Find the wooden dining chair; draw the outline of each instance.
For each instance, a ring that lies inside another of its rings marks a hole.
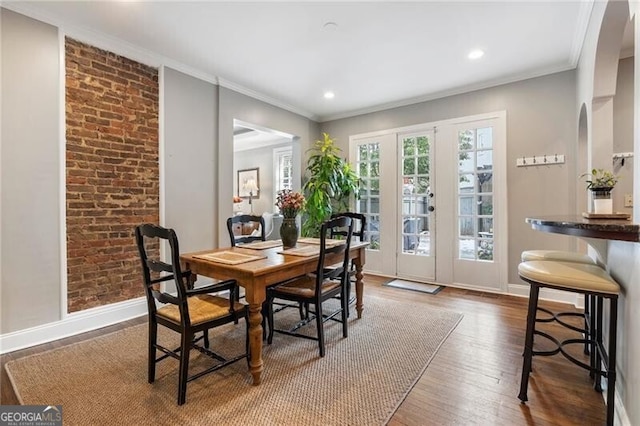
[[[234,247],[238,244],[249,243],[253,241],[266,241],[265,224],[264,216],[246,215],[237,215],[227,219],[227,228],[229,233],[231,246]],[[260,235],[244,235],[238,236],[235,230],[242,229],[255,229],[259,224]],[[298,308],[300,317],[303,318],[305,315],[302,304],[294,305],[283,303],[276,303],[280,310],[291,307]],[[263,316],[263,339],[267,337],[266,304],[263,304],[262,312]],[[238,292],[236,297],[238,301],[245,296]]]
[[[178,241],[175,231],[152,224],[143,224],[135,227],[135,235],[142,268],[143,282],[147,301],[149,326],[148,341],[148,383],[155,382],[155,368],[157,363],[169,357],[179,360],[178,389],[177,404],[185,404],[187,383],[202,376],[243,359],[249,359],[248,322],[247,323],[248,307],[236,301],[238,288],[235,280],[226,280],[204,287],[190,289],[188,283],[191,275],[191,271],[181,271]],[[208,330],[230,323],[237,323],[243,317],[245,321],[245,352],[228,359],[210,349]],[[188,375],[189,355],[192,348],[217,361],[212,367],[191,376]],[[159,344],[157,340],[158,325],[164,326],[180,334],[181,342],[179,348],[171,349]],[[163,241],[169,242],[170,251],[168,263],[159,259],[158,248]],[[161,289],[161,283],[171,281],[175,284],[175,295]],[[229,291],[231,295],[229,299],[207,294],[222,291]],[[164,353],[160,357],[156,357],[158,351]],[[164,306],[157,307],[156,302]],[[202,331],[202,336],[195,336]]]
[[[331,218],[343,216],[351,218],[353,222],[353,229],[352,238],[357,238],[361,242],[365,241],[366,223],[366,217],[363,213],[350,212],[341,212],[332,214]],[[355,266],[352,262],[348,270],[349,278],[347,285],[348,306],[347,307],[347,316],[350,317],[350,310],[349,305],[355,303],[356,297],[351,295],[352,284],[355,283],[356,277],[355,278],[356,272]],[[337,229],[331,236],[331,238],[344,237],[344,230]]]
[[[318,341],[320,356],[325,356],[324,327],[324,322],[331,320],[342,322],[343,337],[347,338],[348,332],[347,316],[348,300],[346,292],[348,277],[349,252],[353,229],[352,218],[342,216],[322,223],[321,230],[318,262],[315,272],[275,286],[267,288],[267,303],[269,328],[268,343],[272,343],[274,332],[310,339]],[[288,330],[275,328],[273,303],[276,298],[292,301],[307,305],[313,305],[314,311],[304,319]],[[323,314],[323,302],[338,296],[340,300],[340,308],[328,314]],[[317,331],[316,337],[298,333],[297,330],[315,320]],[[344,243],[327,245],[327,239],[340,228],[344,233]],[[340,258],[340,265],[336,266],[336,255]],[[340,313],[340,319],[335,317]]]
[[[237,215],[227,219],[227,228],[229,233],[231,246],[234,247],[238,244],[249,243],[255,241],[266,241],[265,225],[265,221],[262,216],[248,215]],[[258,235],[254,235],[256,230],[258,230]]]

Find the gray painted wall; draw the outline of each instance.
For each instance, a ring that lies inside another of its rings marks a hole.
[[[634,84],[633,78],[634,72],[634,57],[619,60],[618,76],[616,84],[616,95],[613,102],[613,153],[626,152],[633,152],[633,106]],[[615,174],[619,176],[619,181],[612,193],[613,195],[614,211],[632,213],[633,208],[629,207],[624,207],[624,194],[633,194],[633,179],[634,175],[633,158],[626,158],[623,167],[622,163],[619,159],[614,165],[613,170]]]
[[[234,194],[233,178],[235,180],[233,162],[222,159],[233,159],[233,120],[237,119],[249,123],[290,134],[296,137],[293,144],[293,155],[304,159],[304,154],[314,141],[320,137],[319,125],[309,119],[223,87],[219,87],[219,91],[218,144],[218,154],[220,159],[218,180],[229,184],[221,185],[218,197],[218,226],[219,232],[218,241],[219,245],[228,245],[228,236],[222,232],[226,229],[226,219],[233,214],[233,206],[231,201]],[[306,167],[303,162],[302,168]]]
[[[1,227],[0,231],[1,245],[1,332],[6,333],[55,321],[61,319],[61,229],[60,224],[61,194],[60,112],[60,61],[58,33],[56,28],[3,9],[1,15],[1,115]]]
[[[569,214],[574,212],[576,183],[575,156],[577,133],[575,99],[576,80],[574,70],[431,101],[340,120],[322,123],[321,130],[336,138],[346,157],[348,153],[349,136],[357,134],[502,110],[507,110],[507,149],[509,264],[509,283],[521,283],[516,271],[521,251],[528,249],[572,249],[575,244],[570,238],[533,231],[525,221],[526,216]],[[564,165],[516,168],[515,164],[517,157],[550,154],[565,154],[567,161]]]
[[[203,250],[213,247],[217,240],[217,229],[215,225],[217,191],[218,185],[217,178],[218,160],[216,147],[218,104],[217,106],[218,86],[165,67],[163,77],[164,95],[163,99],[164,111],[164,173],[160,180],[164,182],[164,226],[175,228],[180,240],[180,250],[184,252]]]
[[[2,249],[0,303],[2,323],[0,329],[2,334],[44,324],[50,324],[62,319],[61,296],[65,271],[63,245],[64,237],[60,228],[63,184],[60,180],[64,165],[60,136],[61,110],[63,88],[60,76],[60,49],[57,28],[1,8],[2,85],[1,98],[2,139],[0,147],[1,222],[0,245]],[[257,100],[166,68],[161,83],[164,94],[162,99],[164,142],[161,196],[164,208],[161,212],[165,224],[178,230],[182,251],[203,249],[215,246],[221,237],[224,245],[229,243],[224,220],[232,214],[233,162],[222,159],[233,158],[233,118],[296,135],[298,142],[294,144],[294,155],[299,155],[319,134],[318,125],[303,117]]]

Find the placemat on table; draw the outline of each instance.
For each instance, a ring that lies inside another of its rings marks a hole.
[[[320,249],[319,245],[305,245],[294,248],[286,249],[277,252],[280,254],[308,257],[316,255],[319,255]]]
[[[275,247],[282,246],[282,240],[268,240],[266,241],[257,241],[249,243],[242,244],[238,244],[237,247],[255,250],[261,250]]]
[[[302,238],[298,238],[298,243],[311,244],[320,245],[321,243],[321,239],[319,238],[315,238],[306,237]],[[332,239],[326,239],[326,247],[333,247],[337,245],[344,244],[346,240]]]
[[[195,255],[194,257],[210,261],[221,263],[229,264],[233,265],[263,259],[267,257],[266,255],[256,254],[247,254],[231,251],[220,251],[222,252],[217,252]]]

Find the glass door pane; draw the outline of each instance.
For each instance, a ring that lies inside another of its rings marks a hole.
[[[401,221],[402,238],[401,249],[402,253],[420,256],[430,256],[432,251],[430,229],[430,214],[429,210],[431,197],[430,159],[431,143],[429,136],[425,135],[403,137],[401,144],[401,153],[402,175],[400,181],[400,190],[402,194],[402,204],[399,217]]]
[[[356,168],[361,179],[360,194],[356,211],[363,214],[367,217],[367,228],[365,231],[365,239],[370,243],[369,250],[380,250],[380,231],[379,227],[380,221],[380,146],[378,142],[359,144],[357,148]]]
[[[457,222],[458,238],[458,258],[467,260],[494,261],[493,192],[493,127],[478,127],[458,131],[458,218]]]

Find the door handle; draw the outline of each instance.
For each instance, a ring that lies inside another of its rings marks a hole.
[[[433,206],[428,206],[428,208],[427,208],[429,212],[433,212],[435,209],[435,207]]]

